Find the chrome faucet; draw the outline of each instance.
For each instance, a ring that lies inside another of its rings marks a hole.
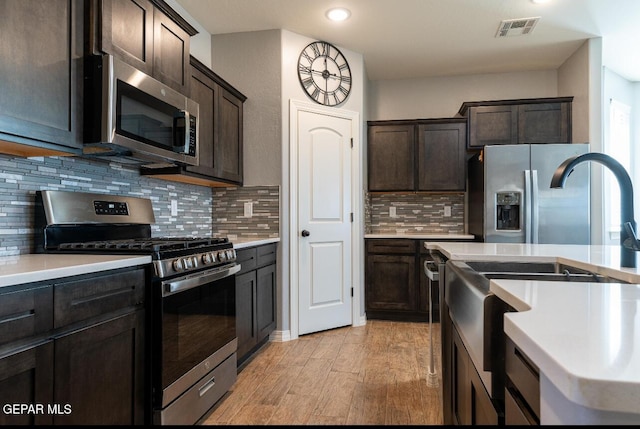
[[[590,152],[585,154],[569,158],[562,163],[555,171],[551,181],[550,188],[562,188],[568,176],[578,164],[587,161],[593,161],[608,167],[615,176],[619,184],[621,197],[621,227],[620,236],[621,266],[635,268],[636,266],[636,251],[640,249],[640,242],[636,235],[636,223],[634,219],[633,194],[632,182],[626,170],[618,161],[606,154],[593,152]]]

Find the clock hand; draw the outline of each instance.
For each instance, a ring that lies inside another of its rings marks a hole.
[[[314,74],[323,76],[326,80],[327,79],[330,77],[338,79],[341,79],[341,76],[336,75],[338,74],[328,72],[328,70],[322,71],[311,69],[310,70],[312,74]]]

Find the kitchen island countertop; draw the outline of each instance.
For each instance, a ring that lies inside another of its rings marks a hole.
[[[76,254],[26,254],[22,255],[0,257],[0,287],[10,286],[41,281],[51,280],[78,275],[151,263],[151,256]]]
[[[426,248],[439,250],[449,259],[461,260],[538,261],[558,262],[627,281],[633,284],[490,280],[490,291],[518,311],[504,315],[504,331],[524,353],[538,366],[540,372],[541,424],[638,424],[640,420],[640,326],[640,268],[620,268],[620,246],[554,245],[475,243],[425,243]]]

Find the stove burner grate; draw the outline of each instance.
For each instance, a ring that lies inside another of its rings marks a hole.
[[[155,252],[173,250],[204,248],[228,243],[228,239],[222,238],[160,237],[162,238],[148,238],[134,239],[114,240],[61,243],[58,250],[105,250],[142,251]]]

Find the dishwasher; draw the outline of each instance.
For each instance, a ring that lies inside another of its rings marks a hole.
[[[424,262],[424,272],[428,279],[429,315],[429,342],[430,346],[429,359],[429,364],[427,376],[427,385],[430,387],[437,387],[438,383],[437,370],[436,370],[434,349],[433,342],[433,311],[432,293],[434,285],[439,284],[441,265],[444,270],[444,264],[446,261],[439,252],[431,252]],[[441,296],[438,302],[443,302]],[[442,314],[440,310],[438,314]]]
[[[441,351],[440,360],[442,379],[442,385],[439,392],[442,399],[444,425],[450,425],[453,423],[451,418],[452,414],[452,390],[451,381],[449,377],[451,373],[451,350],[445,346],[450,343],[449,311],[445,301],[445,266],[447,259],[440,251],[431,248],[429,252],[429,257],[424,264],[424,271],[429,280],[430,289],[437,280],[439,284],[438,294],[439,298],[439,311],[440,329]],[[435,357],[433,353],[433,347],[431,347],[430,362],[431,367],[427,376],[427,383],[432,377],[428,374],[435,373],[434,364]]]

